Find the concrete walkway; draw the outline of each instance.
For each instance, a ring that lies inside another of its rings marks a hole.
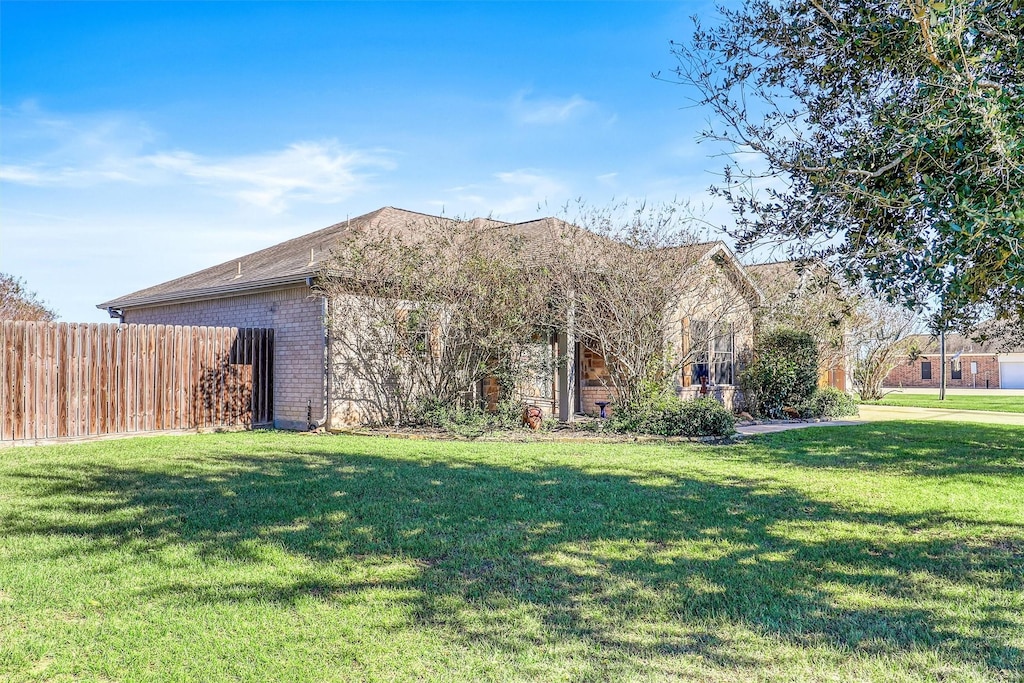
[[[1024,426],[1024,414],[987,411],[961,410],[930,408],[871,405],[860,405],[860,420],[866,421],[917,420],[965,422],[976,423],[1014,425]]]
[[[831,420],[833,421],[811,422],[778,422],[759,424],[754,424],[736,427],[736,431],[740,434],[745,435],[753,435],[771,433],[805,428],[818,427],[851,426],[850,425],[864,424],[864,421],[846,420]]]

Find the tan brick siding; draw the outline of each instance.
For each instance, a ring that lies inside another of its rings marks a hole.
[[[324,419],[325,356],[322,297],[312,296],[307,286],[290,288],[202,301],[125,309],[124,322],[187,325],[208,325],[242,327],[266,327],[275,329],[274,368],[274,425],[286,429],[307,429],[307,405],[311,405],[313,421]]]
[[[959,357],[962,373],[961,379],[952,379],[952,360],[947,356],[945,370],[947,387],[962,388],[999,388],[999,373],[998,356],[994,354],[984,354],[970,355],[964,354]],[[894,388],[906,387],[919,388],[927,387],[938,388],[940,384],[940,356],[928,354],[912,362],[902,362],[891,371],[884,382],[884,386]],[[922,380],[922,362],[931,362],[931,380]],[[971,374],[971,362],[977,363],[977,373]]]

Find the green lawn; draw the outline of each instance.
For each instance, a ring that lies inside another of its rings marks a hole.
[[[427,681],[431,680],[990,681],[1024,679],[1024,427],[878,423],[853,427],[800,429],[733,446],[437,442],[252,432],[0,450],[0,681]]]
[[[939,408],[959,410],[976,410],[1024,413],[1024,396],[972,395],[947,395],[946,400],[940,401],[937,394],[914,394],[890,393],[881,400],[868,402],[872,404],[897,406]]]

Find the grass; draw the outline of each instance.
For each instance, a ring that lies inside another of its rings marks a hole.
[[[890,393],[881,400],[865,402],[869,404],[911,407],[942,408],[956,410],[975,410],[1020,413],[1024,413],[1024,396],[970,395],[948,394],[944,401],[940,401],[937,394],[912,394]]]
[[[1004,426],[886,423],[789,431],[733,446],[602,444],[494,444],[253,433],[139,439],[0,451],[0,680],[19,681],[342,681],[595,680],[806,681],[1021,681],[1024,662],[1024,429]]]

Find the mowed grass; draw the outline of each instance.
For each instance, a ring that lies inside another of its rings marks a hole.
[[[915,394],[889,393],[882,400],[866,402],[871,404],[909,407],[940,408],[955,410],[973,410],[1024,413],[1024,396],[972,395],[952,394],[940,401],[937,394]]]
[[[254,432],[0,450],[0,679],[14,681],[464,681],[476,680],[927,681],[1021,680],[1024,669],[1024,429],[1004,426],[883,423],[791,431],[733,446],[438,442]]]

